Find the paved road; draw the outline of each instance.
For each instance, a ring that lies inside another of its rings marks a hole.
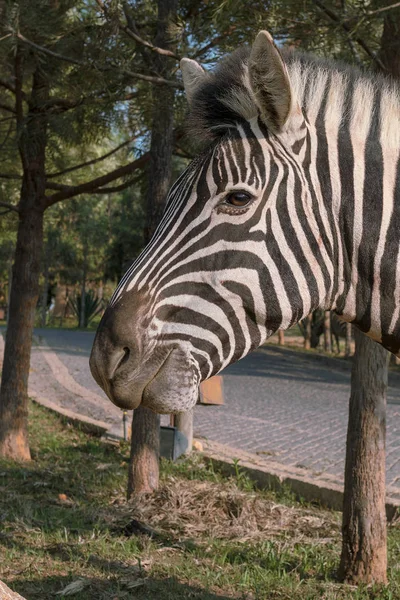
[[[339,361],[319,358],[279,347],[269,345],[252,354],[224,371],[225,406],[197,406],[195,413],[195,434],[237,448],[254,452],[284,464],[307,468],[316,473],[330,473],[342,479],[347,421],[347,410],[350,382],[350,369]],[[97,396],[86,401],[65,389],[54,377],[48,364],[42,358],[40,346],[34,350],[30,383],[47,398],[59,401],[62,405],[93,417],[114,423],[117,428],[121,428],[121,412],[110,403],[91,377],[87,361],[95,334],[88,332],[44,329],[35,331],[36,340],[45,340],[76,382]],[[391,374],[388,397],[387,472],[387,483],[400,488],[400,374]]]

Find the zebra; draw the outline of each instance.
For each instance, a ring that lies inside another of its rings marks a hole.
[[[204,145],[197,156],[177,180],[168,194],[164,215],[151,241],[122,278],[100,323],[93,346],[90,363],[93,376],[116,406],[134,410],[140,403],[158,413],[175,413],[191,409],[197,401],[199,384],[259,346],[275,332],[293,325],[317,308],[333,310],[399,357],[400,353],[400,267],[399,244],[400,222],[400,102],[399,89],[386,78],[367,74],[344,65],[277,48],[268,32],[260,31],[251,47],[239,49],[221,61],[213,72],[206,72],[194,60],[182,59],[181,69],[190,111],[188,118],[190,135]]]

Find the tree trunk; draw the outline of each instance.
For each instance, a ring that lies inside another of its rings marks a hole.
[[[39,293],[39,284],[40,264],[43,236],[43,212],[32,210],[20,215],[10,301],[8,324],[6,336],[0,395],[0,455],[19,460],[30,460],[27,429],[28,403],[28,397],[27,393],[30,362],[30,355],[35,314]]]
[[[379,56],[384,66],[389,74],[396,79],[400,79],[400,12],[399,8],[388,10],[385,15],[380,47],[380,51]],[[382,3],[382,6],[387,6],[387,3]]]
[[[153,107],[150,157],[148,169],[147,220],[145,236],[147,243],[157,227],[162,215],[167,194],[171,183],[172,169],[174,109],[175,90],[169,86],[154,85],[152,91],[152,99]],[[177,0],[158,0],[158,20],[157,33],[154,43],[159,47],[173,50],[173,45],[170,40],[169,25],[176,15]],[[175,66],[171,59],[157,54],[153,57],[153,65],[154,71],[167,78],[172,76],[171,67]]]
[[[278,330],[278,341],[279,345],[285,346],[285,334],[284,330]]]
[[[311,347],[311,335],[312,319],[312,315],[308,315],[304,320],[304,348],[306,349],[310,349]]]
[[[47,307],[49,284],[49,250],[47,246],[46,246],[44,254],[44,278],[42,294],[42,299],[41,322],[41,326],[46,328],[47,314]]]
[[[79,328],[83,328],[87,327],[86,316],[86,288],[87,266],[87,249],[85,244],[84,247],[84,251],[82,280],[81,284],[80,305]]]
[[[325,351],[330,353],[332,352],[331,333],[331,314],[329,310],[325,311],[324,312],[324,349]]]
[[[9,314],[11,298],[12,278],[13,264],[12,259],[9,263],[8,270],[8,277],[7,298],[7,304],[6,321],[8,324],[9,318]]]
[[[351,323],[346,323],[346,327],[345,350],[345,356],[348,357],[353,355],[354,353],[353,330],[353,327]]]
[[[388,352],[380,346],[360,332],[356,331],[356,351],[352,370],[351,389],[349,408],[349,422],[347,438],[343,514],[343,541],[340,570],[341,579],[349,583],[386,583],[387,554],[386,539],[385,484],[385,429]]]
[[[164,86],[153,86],[152,92],[153,100],[152,132],[151,137],[150,158],[148,170],[147,222],[144,241],[148,242],[155,230],[161,218],[167,193],[171,182],[172,168],[174,105],[174,99],[175,93],[172,87]],[[158,487],[159,475],[159,433],[160,421],[159,417],[144,407],[140,407],[134,411],[132,425],[131,450],[128,484],[128,497],[137,494],[154,490]],[[156,46],[168,49],[172,49],[168,31],[171,20],[175,17],[177,4],[177,0],[158,0],[158,16],[157,33],[154,42]],[[168,79],[171,75],[171,59],[157,54],[153,58],[154,71]]]
[[[16,47],[15,62],[16,114],[19,149],[23,171],[23,175],[19,207],[19,222],[13,272],[8,324],[6,336],[0,395],[0,455],[19,460],[30,460],[27,425],[28,403],[27,393],[33,328],[39,292],[39,283],[43,237],[43,219],[45,203],[45,152],[47,140],[47,119],[41,112],[40,107],[48,100],[49,92],[48,82],[39,63],[33,73],[31,99],[27,116],[23,114],[22,96],[23,78],[23,57],[20,46]]]
[[[158,488],[159,478],[159,462],[160,440],[159,430],[160,424],[160,417],[149,409],[141,406],[134,411],[132,422],[131,443],[130,464],[128,476],[128,484],[127,495],[128,499],[138,494],[151,492]]]

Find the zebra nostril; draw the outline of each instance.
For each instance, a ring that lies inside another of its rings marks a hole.
[[[130,350],[128,347],[124,347],[123,349],[116,354],[113,367],[112,370],[110,379],[112,380],[119,369],[129,360],[130,354]]]
[[[124,353],[119,362],[116,368],[116,370],[118,369],[129,360],[130,354],[130,349],[127,347],[125,347],[122,349]]]
[[[124,347],[123,350],[124,354],[119,364],[119,366],[120,366],[128,360],[130,356],[130,350],[128,347]]]

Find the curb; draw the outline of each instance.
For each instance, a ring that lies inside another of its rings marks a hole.
[[[338,511],[342,511],[343,499],[343,483],[336,477],[326,473],[322,475],[314,475],[311,471],[269,460],[261,459],[257,455],[202,438],[197,440],[203,447],[201,453],[208,462],[212,462],[221,473],[228,475],[236,475],[238,469],[256,483],[257,487],[279,491],[289,488],[298,499],[303,499],[309,502],[316,502],[328,508]],[[33,400],[38,404],[60,415],[63,419],[82,430],[99,436],[104,439],[123,440],[123,436],[110,431],[112,427],[107,423],[90,418],[60,407],[49,400],[30,394]],[[400,510],[400,490],[387,486],[386,513],[388,521],[393,520]]]
[[[47,409],[60,415],[63,420],[86,432],[100,437],[103,436],[107,436],[111,428],[110,424],[105,422],[96,420],[61,407],[46,398],[40,397],[35,392],[29,392],[29,396],[34,402]]]
[[[264,488],[280,491],[290,488],[298,499],[303,499],[309,502],[316,502],[328,508],[338,511],[342,511],[343,503],[343,494],[344,484],[336,477],[326,473],[322,475],[315,475],[308,470],[263,459],[254,454],[236,449],[211,441],[202,439],[203,448],[203,454],[207,460],[217,465],[218,470],[225,474],[236,475],[238,469],[249,477],[260,488]],[[388,521],[393,520],[400,510],[400,491],[387,485],[386,492],[386,513]]]

